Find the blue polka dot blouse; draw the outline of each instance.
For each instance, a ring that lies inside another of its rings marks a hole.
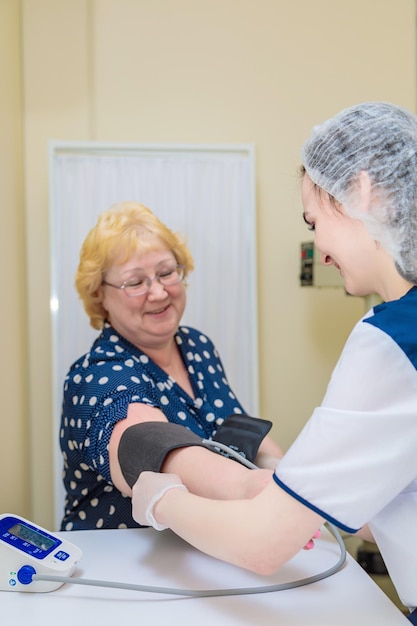
[[[61,530],[80,530],[103,528],[125,528],[138,526],[131,516],[131,500],[120,493],[111,482],[109,465],[108,446],[114,424],[126,417],[129,404],[137,402],[161,409],[169,421],[186,427],[203,438],[210,438],[228,415],[245,412],[230,388],[218,353],[209,338],[191,327],[180,327],[175,338],[189,375],[195,398],[191,398],[176,382],[147,356],[117,333],[110,325],[106,324],[90,351],[73,364],[65,380],[60,435],[60,444],[63,456],[63,478],[66,494],[64,515]]]

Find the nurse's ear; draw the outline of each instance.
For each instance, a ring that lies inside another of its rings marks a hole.
[[[372,194],[371,189],[372,185],[370,177],[367,171],[363,170],[359,174],[356,183],[357,187],[355,190],[358,195],[357,200],[355,203],[357,210],[359,214],[368,212],[370,207],[372,198]]]

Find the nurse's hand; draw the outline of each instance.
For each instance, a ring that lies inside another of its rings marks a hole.
[[[168,490],[176,488],[182,489],[188,491],[178,475],[174,474],[143,471],[132,488],[132,515],[134,520],[143,526],[151,526],[157,530],[163,530],[169,527],[158,523],[154,516],[153,509],[156,504]],[[320,530],[318,530],[304,547],[305,550],[310,550],[314,548],[314,539],[320,537]]]
[[[310,550],[314,548],[315,544],[314,545],[314,540],[315,538],[319,538],[321,536],[321,532],[319,528],[314,534],[312,538],[304,547],[303,549],[306,550]]]
[[[151,526],[157,530],[165,530],[167,526],[162,525],[157,522],[154,516],[153,511],[155,505],[169,489],[179,488],[188,491],[186,487],[182,482],[179,476],[173,474],[143,471],[132,488],[132,517],[138,523],[144,526]]]

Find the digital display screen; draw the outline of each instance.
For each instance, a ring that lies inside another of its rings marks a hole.
[[[57,543],[54,539],[43,534],[21,523],[17,523],[7,530],[9,533],[38,548],[42,550],[47,551],[51,549]]]

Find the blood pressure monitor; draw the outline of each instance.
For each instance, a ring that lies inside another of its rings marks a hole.
[[[336,539],[340,549],[340,557],[337,563],[321,573],[299,580],[287,583],[280,583],[267,586],[231,589],[212,589],[206,590],[157,587],[110,581],[83,579],[71,576],[83,552],[75,545],[21,517],[10,514],[0,514],[0,591],[16,591],[45,592],[54,591],[65,583],[72,584],[81,584],[163,594],[198,597],[210,597],[274,592],[316,582],[337,572],[342,568],[346,559],[346,549],[343,539],[337,529],[327,522],[329,529]]]
[[[15,591],[47,592],[55,590],[64,583],[56,581],[32,581],[33,574],[45,574],[65,577],[71,575],[83,552],[75,545],[17,515],[0,514],[0,590]]]

